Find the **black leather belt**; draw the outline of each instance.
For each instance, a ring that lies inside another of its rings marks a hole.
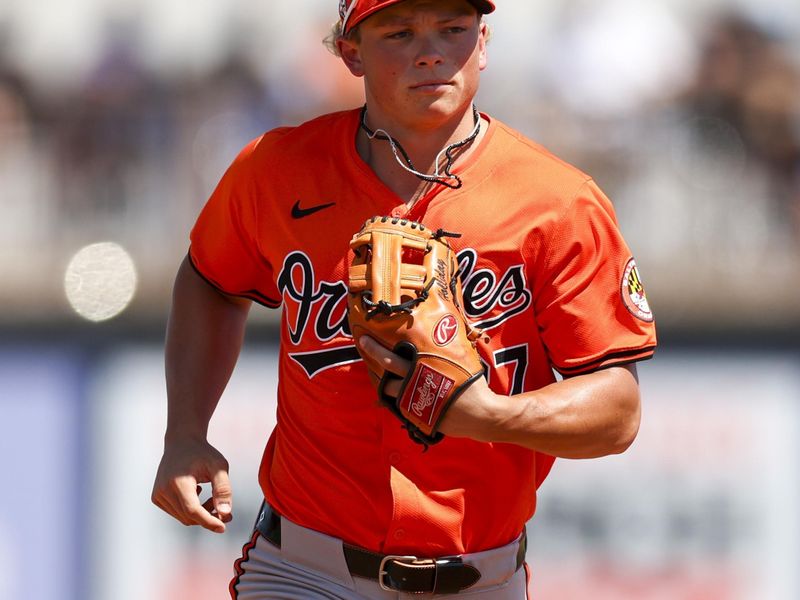
[[[344,556],[349,570],[352,575],[377,581],[384,590],[411,593],[424,593],[455,594],[474,585],[481,577],[481,573],[473,566],[465,564],[460,556],[451,556],[432,559],[425,559],[412,556],[382,555],[360,548],[343,543]],[[266,515],[257,522],[256,529],[264,538],[277,547],[281,547],[281,535],[280,516],[272,510],[267,510]],[[516,556],[515,572],[521,567],[525,560],[527,541],[524,530]]]

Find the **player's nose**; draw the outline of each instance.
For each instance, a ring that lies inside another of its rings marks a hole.
[[[444,55],[433,40],[427,39],[422,39],[416,56],[415,63],[418,67],[427,67],[441,65],[444,61]]]
[[[444,60],[440,55],[430,54],[418,56],[416,63],[419,67],[435,66],[443,64]]]

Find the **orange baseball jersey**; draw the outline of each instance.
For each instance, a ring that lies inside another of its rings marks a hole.
[[[454,170],[464,181],[460,190],[437,185],[410,209],[382,183],[355,151],[359,110],[325,115],[298,127],[272,130],[248,145],[230,167],[202,211],[191,234],[190,259],[200,275],[221,290],[282,310],[280,344],[277,424],[266,445],[258,479],[271,506],[292,521],[379,553],[436,556],[479,551],[508,543],[518,535],[535,510],[537,489],[553,466],[553,457],[510,444],[492,444],[448,437],[423,454],[390,411],[379,405],[365,367],[354,347],[346,315],[350,239],[367,218],[377,215],[401,216],[463,234],[451,242],[458,253],[467,315],[492,337],[479,348],[491,389],[507,395],[538,389],[555,381],[554,368],[566,377],[651,357],[656,345],[654,322],[634,260],[618,229],[612,205],[591,179],[503,124],[484,115],[490,124],[480,146]]]

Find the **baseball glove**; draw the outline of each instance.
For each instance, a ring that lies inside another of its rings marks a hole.
[[[441,229],[434,231],[416,222],[390,217],[372,217],[350,241],[354,256],[349,272],[348,317],[357,348],[360,336],[369,335],[385,347],[410,361],[410,370],[402,382],[398,398],[385,394],[386,384],[400,378],[366,355],[362,355],[377,387],[379,400],[402,421],[412,440],[426,446],[439,442],[445,436],[436,430],[448,407],[472,382],[482,376],[483,368],[475,345],[483,333],[469,324],[464,315],[461,287],[455,254],[445,238],[461,236]]]

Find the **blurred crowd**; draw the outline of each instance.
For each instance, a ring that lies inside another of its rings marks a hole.
[[[633,15],[628,2],[612,0],[565,16],[557,49],[555,77],[544,110],[533,118],[547,124],[543,141],[596,177],[615,203],[623,230],[637,255],[661,325],[704,330],[765,329],[800,323],[800,111],[800,36],[752,13],[717,11],[696,19],[673,20],[663,7],[647,17],[644,8]]]
[[[598,3],[571,2],[558,9],[536,50],[536,62],[516,62],[503,45],[504,28],[499,15],[492,44],[498,48],[487,74],[480,108],[508,122],[594,176],[616,204],[623,231],[635,250],[657,313],[663,306],[666,324],[701,321],[722,313],[734,318],[774,319],[776,313],[796,322],[800,255],[800,56],[787,31],[775,30],[746,13],[718,12],[690,24],[681,14],[658,18],[661,26],[672,24],[660,40],[650,28],[642,38],[609,37],[608,22],[621,27],[618,17],[599,12]],[[13,57],[10,30],[0,27],[0,195],[4,214],[0,220],[0,303],[31,319],[57,317],[62,309],[59,283],[68,257],[85,243],[115,239],[131,251],[140,271],[140,291],[132,308],[143,316],[162,315],[175,267],[186,249],[189,226],[226,166],[246,141],[279,124],[294,124],[325,111],[352,107],[363,101],[359,86],[319,44],[327,26],[323,18],[317,38],[293,49],[283,69],[266,68],[246,45],[233,42],[205,69],[165,72],[150,68],[142,58],[136,27],[129,23],[110,26],[90,69],[54,89],[43,85]]]

